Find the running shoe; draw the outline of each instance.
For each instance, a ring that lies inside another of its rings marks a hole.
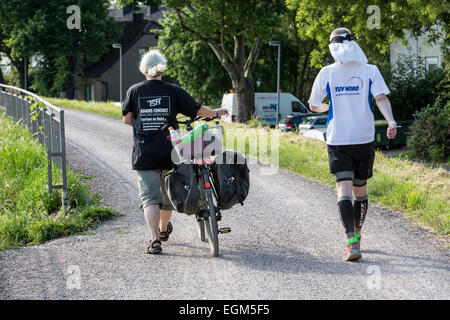
[[[358,249],[361,249],[360,245],[361,243],[361,234],[359,234],[359,237],[355,235],[355,237],[357,240],[356,242]]]
[[[358,260],[362,258],[362,255],[359,248],[357,244],[357,242],[352,242],[349,244],[347,244],[344,254],[343,259],[346,261],[353,261]]]

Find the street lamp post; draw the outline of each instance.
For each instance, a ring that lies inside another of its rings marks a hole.
[[[281,42],[279,41],[270,41],[269,44],[270,46],[274,46],[278,47],[278,59],[277,78],[277,104],[276,121],[276,125],[278,125],[279,120],[280,100],[280,73],[281,63],[280,65],[281,57]]]
[[[119,74],[120,79],[119,84],[120,82],[120,103],[122,103],[122,47],[120,43],[115,43],[111,46],[116,49],[118,48],[119,50],[119,70],[120,76]]]

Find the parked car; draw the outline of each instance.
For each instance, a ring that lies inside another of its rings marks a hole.
[[[305,118],[307,118],[312,115],[310,114],[301,115],[297,116],[293,115],[289,115],[282,119],[279,124],[278,127],[281,131],[293,131],[297,130],[299,126]]]
[[[255,92],[255,116],[257,116],[260,121],[270,125],[271,127],[275,127],[277,118],[276,115],[278,100],[277,92],[271,92],[267,93]],[[278,111],[280,120],[289,115],[310,115],[311,113],[307,107],[296,97],[290,93],[281,92],[280,95],[280,107]],[[222,119],[229,122],[238,122],[237,107],[237,97],[235,93],[226,93],[223,97],[221,107],[228,110],[228,116],[223,116]]]
[[[327,128],[319,128],[315,129],[312,129],[300,131],[300,134],[306,137],[316,139],[321,141],[326,142],[326,134]]]
[[[300,130],[307,130],[321,128],[326,128],[327,124],[328,116],[312,116],[304,119],[303,120],[299,127]]]

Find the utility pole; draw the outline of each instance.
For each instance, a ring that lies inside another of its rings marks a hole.
[[[118,47],[119,51],[119,75],[120,79],[119,83],[120,87],[120,103],[122,103],[122,88],[123,84],[122,75],[122,47],[120,43],[114,43],[112,46],[117,49]]]
[[[274,46],[278,47],[278,59],[277,78],[277,105],[276,118],[276,122],[275,127],[278,125],[279,121],[280,100],[280,82],[281,56],[281,42],[279,41],[270,41],[269,44],[270,46]]]

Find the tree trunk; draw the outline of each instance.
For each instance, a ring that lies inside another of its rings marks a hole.
[[[24,61],[22,60],[18,60],[20,61],[12,61],[13,64],[17,70],[19,75],[20,87],[21,88],[26,90],[25,85],[25,72]],[[28,87],[28,84],[27,85]]]
[[[181,29],[193,35],[198,39],[208,44],[219,60],[221,64],[227,72],[232,82],[233,89],[236,94],[237,100],[238,118],[239,122],[245,122],[250,120],[255,110],[254,97],[254,90],[252,82],[252,73],[256,66],[257,60],[261,51],[262,43],[261,39],[255,37],[255,39],[248,57],[246,57],[246,43],[247,39],[243,32],[238,32],[233,36],[234,42],[234,49],[232,53],[227,50],[224,41],[224,25],[222,25],[222,31],[220,35],[220,42],[210,37],[201,34],[191,29],[185,25],[182,14],[180,10],[175,10]]]
[[[250,120],[255,111],[255,100],[254,89],[251,81],[247,78],[242,78],[236,81],[232,81],[233,89],[236,95],[238,119],[239,122],[244,123]]]
[[[0,82],[1,84],[5,84],[4,79],[3,73],[1,67],[0,68]]]
[[[72,57],[68,57],[69,67],[69,73],[67,82],[66,87],[66,99],[75,99],[75,75],[77,68],[77,61],[76,57],[70,56]]]

